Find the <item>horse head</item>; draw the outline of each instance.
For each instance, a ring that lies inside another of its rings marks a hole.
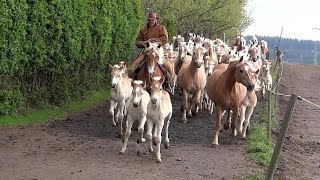
[[[156,106],[158,107],[160,103],[161,99],[162,83],[163,85],[164,80],[161,81],[161,77],[157,76],[153,77],[151,77],[150,80],[151,84],[150,89],[151,87],[151,103]]]
[[[195,65],[199,68],[203,65],[204,61],[204,56],[206,52],[207,52],[205,48],[201,46],[196,46],[194,49],[192,58],[192,62],[196,64]]]
[[[256,45],[252,45],[248,50],[248,54],[249,52],[252,61],[255,62],[257,61],[260,55],[260,50],[258,44]]]
[[[121,67],[117,64],[116,64],[113,66],[109,64],[109,67],[111,71],[112,81],[111,79],[111,84],[112,88],[116,88],[119,82],[122,78],[123,74],[125,73],[125,69],[122,67]]]
[[[144,86],[143,85],[143,81],[139,80],[135,80],[134,82],[133,80],[131,84],[133,88],[132,94],[133,98],[133,105],[134,107],[138,107],[141,101],[143,92],[142,90],[146,87]]]
[[[242,84],[246,87],[248,91],[250,91],[254,90],[254,87],[256,83],[259,71],[259,69],[255,68],[253,64],[249,61],[245,60],[244,59],[243,55],[237,63],[235,73],[234,75],[237,82]]]

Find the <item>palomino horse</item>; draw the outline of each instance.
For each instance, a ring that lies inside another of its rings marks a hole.
[[[261,40],[261,48],[260,46],[262,58],[264,60],[265,59],[269,60],[269,54],[268,50],[267,43],[265,40]]]
[[[139,122],[138,133],[138,137],[137,142],[140,143],[144,142],[146,140],[143,138],[144,126],[147,119],[147,107],[150,100],[150,96],[148,92],[143,89],[144,87],[142,86],[143,82],[144,81],[136,80],[132,82],[133,90],[131,95],[127,101],[126,103],[127,111],[126,131],[125,131],[123,139],[123,145],[120,154],[124,154],[127,147],[128,140],[130,135],[131,135],[131,129],[134,122],[134,121],[138,120]]]
[[[218,145],[218,138],[219,132],[221,128],[221,123],[222,113],[224,110],[233,111],[232,116],[231,128],[234,136],[236,136],[236,132],[237,118],[240,106],[248,91],[253,91],[256,82],[257,76],[259,70],[252,70],[256,68],[254,68],[251,62],[249,62],[241,57],[240,60],[230,62],[230,64],[220,64],[216,66],[215,70],[212,75],[208,77],[207,87],[206,85],[208,95],[215,104],[216,116],[216,123],[214,137],[212,144],[214,146]]]
[[[188,115],[191,116],[191,108],[194,103],[194,115],[198,113],[200,103],[202,94],[203,94],[203,90],[206,84],[206,75],[205,70],[203,66],[204,61],[203,59],[204,55],[206,52],[205,48],[196,46],[196,47],[193,52],[192,60],[190,61],[185,62],[182,66],[178,74],[177,80],[178,84],[178,87],[182,90],[183,96],[182,110],[183,112],[182,118],[182,122],[186,123],[187,121],[187,109],[188,111]],[[194,95],[193,96],[188,106],[188,97],[189,93],[190,94]]]
[[[250,119],[254,109],[257,103],[257,95],[256,97],[255,91],[248,91],[245,98],[241,103],[240,108],[240,118],[239,133],[242,134],[242,138],[246,138],[246,135],[247,129],[250,124]]]
[[[123,75],[126,73],[124,67],[121,67],[117,64],[113,66],[109,64],[109,68],[111,69],[111,74],[112,78],[111,83],[112,88],[110,93],[111,93],[110,107],[109,112],[112,117],[112,122],[113,126],[116,126],[118,122],[118,119],[120,119],[120,136],[124,135],[123,134],[123,128],[122,124],[124,116],[125,116],[125,103],[127,99],[128,99],[132,92],[131,79]],[[116,108],[117,110],[116,115],[115,112]]]
[[[243,36],[238,35],[236,38],[235,43],[234,42],[233,47],[236,46],[237,48],[236,49],[238,52],[243,50],[247,47],[245,47],[246,45],[246,41]]]
[[[142,80],[145,84],[145,86],[146,90],[150,90],[150,78],[152,77],[157,76],[161,77],[161,81],[164,81],[165,77],[164,73],[161,67],[159,66],[165,66],[165,65],[169,66],[171,64],[164,64],[163,55],[164,57],[164,55],[162,47],[157,47],[157,43],[150,43],[149,47],[145,49],[144,54],[144,61],[140,70],[137,76],[137,80]],[[168,76],[173,73],[174,72],[169,72]]]
[[[165,127],[165,131],[164,146],[167,149],[169,146],[168,129],[170,122],[170,121],[172,114],[172,105],[170,96],[167,92],[162,89],[162,85],[163,81],[160,81],[161,77],[151,77],[150,82],[151,80],[151,93],[150,100],[148,104],[147,113],[147,130],[148,150],[153,153],[152,141],[153,137],[157,148],[156,152],[157,162],[161,163],[160,144],[161,146],[161,137],[163,126]],[[152,131],[153,127],[155,127],[154,132],[154,136],[152,136]]]

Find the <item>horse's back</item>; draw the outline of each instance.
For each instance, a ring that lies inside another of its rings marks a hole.
[[[195,72],[190,70],[191,61],[186,61],[182,66],[178,74],[177,81],[179,87],[184,89],[190,92],[190,91],[194,90],[191,88],[194,87],[196,91],[204,88],[206,84],[206,74],[204,68],[204,67],[197,68]]]

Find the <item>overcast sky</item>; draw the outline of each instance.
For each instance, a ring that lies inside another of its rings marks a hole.
[[[299,39],[316,40],[320,40],[320,0],[249,0],[248,3],[247,12],[251,13],[254,23],[245,30],[244,35],[276,36],[280,36],[282,26],[283,29],[282,37],[294,38]]]

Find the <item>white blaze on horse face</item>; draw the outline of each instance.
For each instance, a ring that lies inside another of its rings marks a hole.
[[[147,70],[149,74],[153,74],[155,70],[156,60],[152,66],[147,66]],[[156,56],[155,52],[153,52],[152,55],[154,57],[148,57],[150,58],[154,58],[155,60]]]
[[[161,89],[161,85],[157,82],[156,85],[155,83],[151,89],[151,100],[152,104],[154,104],[157,108],[159,105],[161,97],[160,93]]]
[[[121,71],[117,70],[113,70],[112,79],[111,84],[113,88],[115,88],[120,80],[122,76]]]
[[[135,107],[139,106],[141,99],[141,94],[142,96],[141,90],[142,90],[141,86],[135,86],[133,90],[133,103],[134,107]]]

